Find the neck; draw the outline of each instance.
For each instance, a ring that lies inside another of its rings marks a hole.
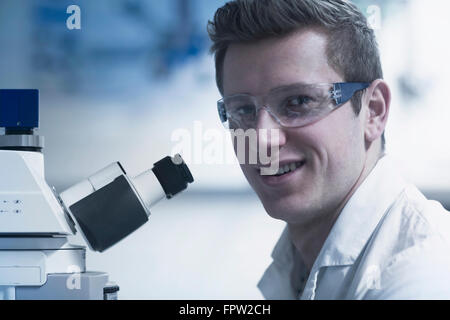
[[[353,186],[337,207],[327,212],[322,212],[319,219],[314,219],[301,224],[291,225],[293,224],[288,224],[291,239],[296,248],[299,252],[306,267],[310,271],[322,247],[339,215],[349,200],[358,188],[370,173],[378,161],[384,154],[380,152],[371,157],[368,153],[360,174]]]

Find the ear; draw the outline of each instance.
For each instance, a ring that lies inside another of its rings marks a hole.
[[[390,108],[391,98],[391,93],[388,85],[384,80],[378,79],[373,82],[366,92],[363,99],[363,107],[367,107],[367,111],[365,125],[365,139],[367,144],[369,145],[381,137],[385,129],[387,122]]]

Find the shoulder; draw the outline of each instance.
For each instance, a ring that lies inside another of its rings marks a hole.
[[[446,211],[440,203],[426,199],[415,186],[409,185],[401,194],[393,204],[384,217],[375,231],[369,244],[369,251],[367,255],[380,269],[379,289],[367,291],[365,298],[370,299],[450,299],[450,212]]]
[[[450,266],[449,251],[444,249],[445,247],[439,244],[439,239],[430,237],[419,244],[404,250],[392,257],[384,267],[380,271],[378,283],[378,287],[372,288],[366,292],[363,299],[450,299]]]
[[[424,195],[413,185],[408,185],[392,204],[376,228],[372,237],[372,241],[388,247],[384,248],[390,254],[386,257],[391,257],[413,247],[422,245],[426,240],[431,241],[433,240],[439,243],[440,247],[448,247],[450,250],[450,212],[444,209],[439,202],[426,199]]]

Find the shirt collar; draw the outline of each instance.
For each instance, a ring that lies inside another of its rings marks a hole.
[[[273,260],[279,261],[280,263],[285,264],[290,263],[293,258],[295,248],[291,240],[289,232],[289,228],[286,226],[283,231],[272,252],[272,256]]]
[[[298,279],[303,273],[306,279],[307,274],[296,249],[290,239],[289,229],[286,227],[282,233],[272,253],[273,262],[267,269],[261,279],[258,283],[258,287],[263,295],[265,299],[297,299],[298,295],[300,291]]]
[[[378,162],[372,171],[355,192],[344,207],[332,228],[313,266],[312,270],[316,270],[324,266],[329,266],[348,265],[353,264],[368,241],[371,235],[382,218],[398,196],[406,188],[406,183],[398,173],[388,156],[384,156]]]

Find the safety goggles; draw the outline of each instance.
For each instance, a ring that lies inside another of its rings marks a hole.
[[[357,91],[363,90],[369,87],[371,83],[353,82],[346,82],[344,83],[295,84],[278,88],[273,90],[268,95],[256,97],[248,94],[238,94],[225,97],[218,101],[217,105],[220,118],[225,127],[231,129],[248,129],[257,127],[259,110],[264,109],[275,119],[277,123],[283,127],[292,128],[305,126],[320,120],[350,100]]]

